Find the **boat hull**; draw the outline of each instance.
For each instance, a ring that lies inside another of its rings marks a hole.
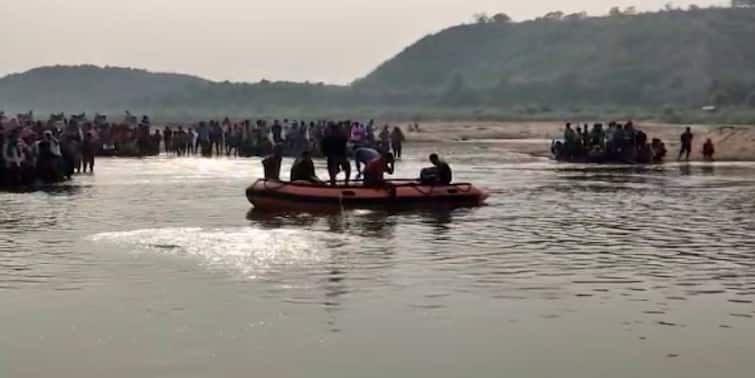
[[[358,185],[333,187],[303,183],[294,183],[265,180],[259,180],[247,189],[246,194],[249,201],[256,209],[265,210],[306,210],[344,208],[392,208],[415,207],[443,207],[476,206],[483,204],[489,194],[485,191],[465,183],[446,185],[422,185],[416,182],[404,182],[392,184],[378,188],[369,188]]]

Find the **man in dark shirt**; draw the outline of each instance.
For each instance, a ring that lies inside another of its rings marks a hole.
[[[681,136],[681,148],[679,153],[678,160],[681,160],[682,156],[686,154],[685,159],[688,160],[691,152],[692,142],[694,136],[691,132],[691,128],[687,127],[685,131]]]
[[[275,145],[273,148],[273,153],[269,156],[263,159],[262,163],[264,170],[264,176],[266,180],[274,180],[278,181],[280,178],[280,174],[282,159],[282,147],[279,145]]]
[[[164,131],[163,136],[164,148],[165,152],[172,152],[172,143],[171,145],[172,137],[173,133],[170,127],[166,127]]]
[[[86,173],[88,168],[93,174],[95,157],[97,149],[97,145],[91,132],[87,132],[84,138],[81,149],[82,149],[83,167],[83,172]]]
[[[300,158],[296,160],[292,166],[290,173],[290,182],[301,181],[307,181],[312,183],[321,184],[315,173],[315,168],[309,152],[306,151],[302,153]]]
[[[345,173],[345,182],[347,186],[350,178],[350,164],[347,155],[347,145],[348,139],[343,131],[339,126],[334,123],[330,123],[326,134],[321,143],[321,149],[323,154],[327,159],[327,167],[331,185],[336,186],[336,176],[342,169]]]
[[[282,133],[283,130],[281,125],[278,120],[274,120],[274,122],[271,128],[273,139],[274,144],[279,144],[283,142]]]
[[[450,166],[444,161],[439,158],[437,154],[434,153],[429,156],[430,161],[437,170],[437,176],[438,184],[445,185],[449,185],[452,181],[452,172]]]

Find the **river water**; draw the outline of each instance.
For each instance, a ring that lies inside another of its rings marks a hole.
[[[441,148],[454,169],[455,178],[489,188],[493,194],[485,207],[434,211],[348,211],[329,215],[251,213],[243,191],[262,172],[257,159],[148,158],[98,160],[96,176],[79,176],[65,185],[32,193],[0,193],[0,377],[580,377],[752,377],[755,362],[755,163],[671,164],[653,168],[597,167],[561,164],[500,151],[493,145],[460,144]],[[414,176],[423,164],[428,147],[410,147],[411,155],[398,165],[401,176]]]

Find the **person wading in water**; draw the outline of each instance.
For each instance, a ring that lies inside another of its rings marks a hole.
[[[688,160],[691,152],[692,147],[692,143],[694,136],[691,131],[691,127],[687,127],[685,131],[681,136],[681,148],[679,153],[678,160],[681,160],[682,156],[686,154],[685,159]]]
[[[705,160],[708,161],[713,161],[713,157],[715,153],[715,149],[712,141],[709,137],[704,144],[702,152]]]
[[[402,145],[405,140],[404,134],[399,126],[395,126],[390,136],[391,140],[391,146],[396,159],[401,159],[402,155]]]
[[[83,172],[86,173],[88,166],[90,173],[93,173],[95,159],[95,155],[97,150],[97,145],[91,132],[87,132],[82,143],[82,148],[83,168]]]

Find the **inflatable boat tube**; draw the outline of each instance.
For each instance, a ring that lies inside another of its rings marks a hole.
[[[478,188],[468,183],[458,183],[447,185],[425,185],[415,181],[388,181],[384,187],[365,187],[358,184],[346,186],[342,185],[328,186],[303,182],[285,182],[259,179],[246,190],[247,199],[258,210],[288,210],[311,209],[346,208],[401,207],[426,206],[434,207],[477,206],[483,204],[489,195],[487,191]]]

